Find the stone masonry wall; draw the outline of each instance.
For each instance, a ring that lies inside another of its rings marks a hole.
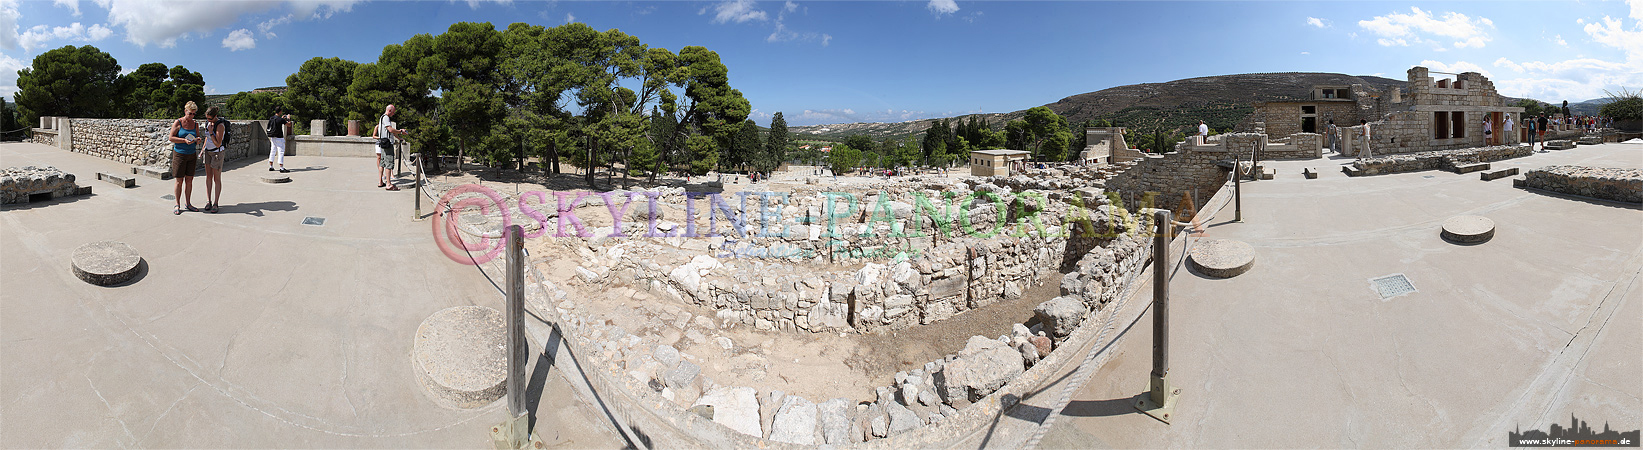
[[[29,141],[29,142],[51,146],[55,147],[57,144],[57,139],[58,133],[49,130],[45,131],[41,129],[35,129]]]
[[[1643,169],[1628,169],[1561,165],[1545,167],[1527,172],[1525,178],[1527,187],[1568,194],[1632,203],[1643,203]]]
[[[1458,165],[1494,161],[1529,156],[1533,151],[1527,146],[1510,145],[1462,149],[1446,150],[1379,156],[1355,161],[1353,165],[1367,175],[1398,173],[1428,170],[1452,170]]]
[[[1194,147],[1195,151],[1179,151],[1162,155],[1149,155],[1134,167],[1114,176],[1104,184],[1108,190],[1116,190],[1131,196],[1143,195],[1147,192],[1159,192],[1152,205],[1162,208],[1178,210],[1183,203],[1183,198],[1192,197],[1199,205],[1225,182],[1228,170],[1216,165],[1217,161],[1233,159],[1233,151],[1241,151],[1243,159],[1247,161],[1250,156],[1249,150],[1233,143],[1245,132],[1225,135],[1223,142],[1234,150],[1204,151],[1204,147]],[[1253,136],[1265,136],[1255,133],[1246,133]],[[1133,207],[1143,207],[1146,205],[1127,205]]]
[[[71,119],[73,136],[73,151],[133,165],[168,165],[173,146],[166,137],[172,120],[140,119]],[[225,160],[235,160],[251,155],[252,122],[234,123],[225,156]]]

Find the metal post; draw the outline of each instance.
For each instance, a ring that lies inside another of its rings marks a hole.
[[[1241,180],[1242,174],[1241,161],[1235,155],[1234,173],[1235,215],[1234,222],[1241,222]]]
[[[506,393],[510,418],[491,428],[494,447],[516,449],[524,447],[529,441],[529,419],[526,401],[526,387],[525,368],[527,360],[527,344],[524,332],[524,280],[523,231],[520,225],[511,225],[504,230],[505,239],[507,299],[505,304],[507,366]]]
[[[1148,391],[1135,405],[1138,410],[1167,424],[1170,422],[1180,390],[1173,387],[1168,379],[1168,285],[1170,269],[1168,255],[1173,226],[1172,213],[1168,210],[1154,210],[1154,221],[1156,226],[1153,255],[1154,288],[1152,309],[1153,321],[1153,358]]]
[[[422,177],[423,173],[422,168],[425,162],[416,157],[414,170],[415,178],[415,210],[413,220],[420,221],[423,217],[421,213],[421,199],[423,196],[421,189],[423,184]]]

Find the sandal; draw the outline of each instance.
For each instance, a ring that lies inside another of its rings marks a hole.
[[[192,205],[187,205],[186,209],[191,212],[197,212],[200,210],[198,209]]]
[[[390,186],[385,190],[390,191],[398,191],[400,190],[397,185],[393,185],[395,186]]]
[[[180,205],[179,206],[175,206],[174,213],[174,215],[179,215],[182,213],[182,209]]]
[[[381,188],[386,186],[386,183],[380,182],[379,183],[378,187]]]

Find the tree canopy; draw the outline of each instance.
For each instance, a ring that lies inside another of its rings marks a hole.
[[[97,118],[114,117],[118,112],[116,97],[120,94],[118,83],[121,67],[112,56],[90,45],[80,47],[66,46],[45,52],[35,57],[31,66],[18,71],[16,103],[25,123],[34,123],[40,116],[64,116]]]

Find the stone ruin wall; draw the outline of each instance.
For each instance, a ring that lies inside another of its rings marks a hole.
[[[1182,199],[1191,199],[1194,211],[1201,206],[1226,182],[1229,169],[1221,167],[1217,162],[1233,160],[1233,154],[1227,150],[1209,151],[1204,147],[1194,147],[1194,151],[1180,151],[1159,155],[1148,155],[1133,168],[1118,174],[1105,183],[1106,189],[1129,193],[1129,197],[1144,198],[1146,192],[1158,192],[1151,205],[1180,212],[1185,204]],[[1244,149],[1243,160],[1248,161],[1251,155]],[[1143,202],[1128,207],[1147,207]],[[1265,136],[1251,133],[1256,136]]]
[[[35,129],[31,135],[27,142],[35,143],[55,147],[57,146],[57,141],[58,133],[54,130],[49,130]]]
[[[1371,175],[1410,172],[1428,170],[1454,171],[1458,165],[1497,161],[1528,156],[1532,154],[1532,149],[1526,146],[1508,145],[1498,146],[1434,151],[1386,155],[1354,161],[1353,166],[1362,171],[1362,175]]]
[[[1525,185],[1530,188],[1562,193],[1637,204],[1643,202],[1643,170],[1563,165],[1555,165],[1529,171],[1525,176]]]
[[[1240,132],[1253,132],[1255,122],[1264,122],[1266,134],[1272,139],[1302,132],[1301,103],[1266,103],[1257,107],[1256,112],[1239,123],[1234,129]],[[1355,102],[1339,101],[1321,101],[1307,106],[1316,106],[1316,132],[1326,131],[1329,120],[1334,120],[1337,126],[1357,125],[1360,118],[1370,118],[1369,111],[1365,111],[1360,115],[1360,108]]]
[[[913,260],[830,262],[819,255],[793,262],[769,262],[754,258],[714,257],[739,244],[780,245],[809,240],[809,227],[796,218],[819,216],[819,202],[802,199],[785,211],[786,224],[803,230],[788,238],[725,236],[711,238],[557,239],[560,244],[573,246],[585,261],[616,261],[611,267],[577,267],[578,276],[567,285],[596,289],[611,283],[629,283],[656,291],[679,290],[678,300],[716,308],[718,322],[732,321],[765,330],[784,329],[883,331],[930,321],[1006,297],[1037,282],[1057,282],[1060,296],[1035,309],[1040,321],[1030,327],[1018,324],[1008,336],[972,336],[963,350],[895,375],[895,385],[878,387],[876,399],[788,399],[780,410],[814,407],[822,418],[810,422],[778,411],[763,424],[764,437],[742,434],[686,411],[690,405],[689,380],[676,377],[685,367],[634,376],[635,362],[599,359],[628,354],[645,354],[650,348],[622,349],[619,343],[635,340],[610,325],[569,319],[561,321],[572,343],[591,359],[591,380],[614,393],[612,406],[669,442],[696,442],[706,446],[799,448],[779,441],[795,438],[834,445],[857,444],[857,448],[913,448],[933,446],[982,427],[1034,387],[1080,359],[1078,355],[1051,350],[1112,338],[1099,332],[1114,323],[1095,313],[1120,305],[1150,261],[1152,236],[1133,231],[1153,229],[1148,216],[1115,207],[1100,186],[1107,181],[1017,176],[974,180],[945,188],[961,196],[972,191],[996,192],[1008,207],[991,219],[1020,222],[1038,205],[1037,212],[1047,218],[1080,218],[1069,204],[1089,205],[1088,222],[1099,237],[1064,237],[1056,232],[1062,226],[1080,226],[1079,220],[1045,220],[1047,235],[1009,233],[985,238],[852,238],[847,245],[893,245],[885,239],[913,239],[931,242],[929,249]],[[658,245],[704,250],[683,264],[650,257],[636,247]],[[766,406],[766,395],[745,387],[702,385],[702,399],[737,394]],[[571,297],[551,283],[526,289],[533,303]],[[1075,187],[1070,191],[1040,191],[1048,204],[1016,201],[1040,187]],[[849,232],[888,225],[859,222],[859,214],[839,226]],[[898,223],[927,221],[904,214],[910,207],[902,204],[890,206]],[[884,190],[905,193],[931,187],[904,183]],[[675,398],[656,390],[657,379],[674,388]],[[1063,170],[1096,177],[1096,168],[1082,167]],[[574,305],[545,308],[565,315]],[[994,223],[979,217],[977,226]],[[1045,310],[1053,302],[1061,309]]]
[[[169,165],[172,146],[167,137],[172,120],[158,119],[71,119],[72,127],[73,151],[133,165]],[[251,155],[253,122],[233,123],[230,140],[225,150],[225,160],[235,160]]]
[[[172,121],[167,119],[89,119],[69,118],[72,143],[71,151],[134,165],[169,165],[172,146],[166,135]],[[232,122],[231,140],[226,147],[225,160],[235,160],[254,155],[253,133],[260,134],[255,122]],[[61,130],[36,128],[30,142],[57,147]]]
[[[1115,213],[1099,190],[1083,193],[1091,208],[1079,213],[1070,212],[1069,197],[1057,192],[1022,195],[998,184],[978,183],[976,192],[993,192],[999,203],[977,199],[967,207],[954,208],[953,234],[939,234],[927,210],[904,203],[919,184],[899,189],[901,197],[885,189],[897,229],[922,231],[925,236],[899,238],[883,218],[858,212],[834,224],[842,236],[825,237],[826,222],[815,221],[826,211],[819,198],[801,197],[785,216],[788,236],[742,235],[721,224],[723,236],[700,238],[598,239],[611,231],[609,227],[591,231],[595,238],[560,239],[588,257],[578,276],[586,283],[612,277],[673,300],[719,310],[720,318],[740,322],[760,330],[835,331],[848,328],[864,332],[928,324],[1001,300],[1018,299],[1025,291],[1045,282],[1053,282],[1103,239],[1066,236],[1064,218],[1078,217],[1089,221],[1088,230],[1105,234],[1127,229],[1128,211]],[[681,264],[657,263],[654,258],[630,257],[656,251],[651,245],[693,250],[698,255]],[[631,211],[622,228],[631,236],[644,236],[645,218]],[[698,233],[707,234],[703,212],[698,209]],[[676,231],[681,225],[659,220],[658,227]],[[877,193],[857,200],[867,205],[877,204]],[[924,191],[939,208],[939,192]],[[983,231],[979,237],[964,233],[961,229]]]

